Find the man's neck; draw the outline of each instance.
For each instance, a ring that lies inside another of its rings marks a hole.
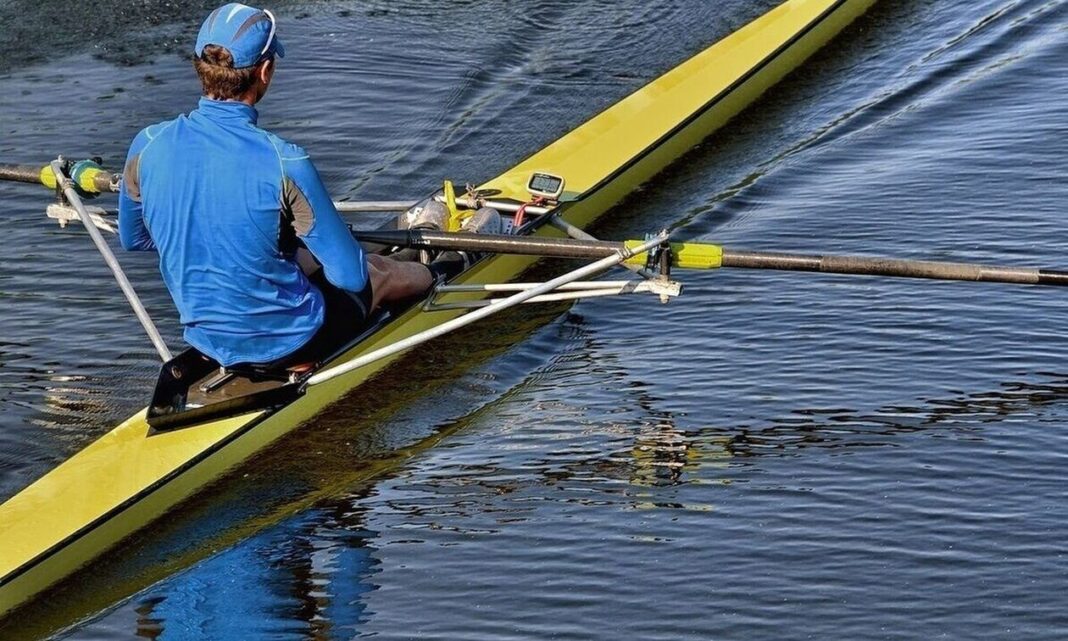
[[[242,96],[234,99],[226,99],[211,95],[206,95],[205,97],[211,100],[223,102],[239,102],[254,108],[258,102],[258,98],[253,94],[246,94]]]

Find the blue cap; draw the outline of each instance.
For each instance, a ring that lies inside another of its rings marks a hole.
[[[214,10],[204,22],[199,32],[195,47],[195,55],[201,56],[205,47],[209,45],[216,45],[226,48],[232,55],[235,68],[244,68],[254,65],[271,56],[284,57],[284,47],[276,36],[277,27],[275,18],[270,11],[258,9],[239,3],[229,3]]]

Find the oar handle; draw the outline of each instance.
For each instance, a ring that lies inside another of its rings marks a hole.
[[[994,266],[978,264],[878,258],[855,256],[813,255],[747,251],[724,249],[722,259],[722,267],[734,268],[796,271],[836,274],[882,276],[927,279],[1060,286],[1068,286],[1068,272],[1031,268]]]

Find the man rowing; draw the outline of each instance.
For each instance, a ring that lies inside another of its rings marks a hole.
[[[379,307],[425,295],[435,280],[435,273],[425,265],[365,254],[343,222],[306,151],[258,127],[256,105],[269,90],[278,60],[285,55],[272,12],[232,2],[212,11],[199,30],[193,63],[204,92],[195,111],[143,129],[135,138],[128,153],[120,192],[119,235],[125,250],[158,250],[162,275],[180,313],[186,341],[223,365],[254,364],[279,369],[322,360],[353,337]],[[441,225],[434,218],[441,210],[431,205],[419,223]],[[491,212],[481,221],[499,226],[499,216]]]

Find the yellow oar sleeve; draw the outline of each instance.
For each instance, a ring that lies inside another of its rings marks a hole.
[[[715,269],[722,266],[723,248],[717,245],[702,243],[671,243],[672,253],[672,266],[682,269]],[[644,266],[648,258],[647,253],[641,253],[625,261],[627,264]],[[624,242],[628,249],[633,249],[641,245],[644,241],[632,240]]]
[[[51,167],[52,166],[46,165],[40,170],[39,177],[41,184],[51,189],[56,188],[56,179]]]
[[[83,161],[76,164],[72,171],[74,179],[78,187],[83,191],[90,194],[96,194],[100,192],[96,179],[99,176],[107,174],[105,170],[94,163],[90,161]]]
[[[73,165],[70,172],[77,187],[83,194],[100,194],[100,188],[97,183],[97,177],[102,175],[110,177],[104,169],[94,162],[89,160],[83,160]],[[56,178],[49,164],[40,169],[39,178],[41,184],[51,189],[56,188]]]

